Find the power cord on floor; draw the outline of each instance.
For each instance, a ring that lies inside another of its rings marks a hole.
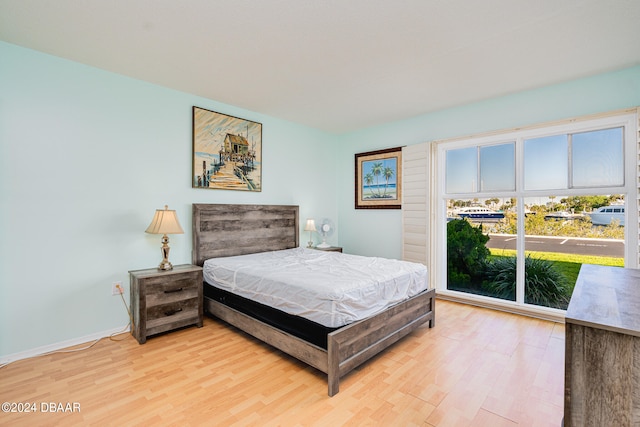
[[[108,338],[112,341],[116,341],[117,342],[122,341],[127,338],[115,339],[114,337],[128,331],[129,327],[134,328],[134,323],[132,315],[123,296],[124,292],[123,288],[118,284],[116,286],[119,291],[120,296],[129,318],[129,323],[120,331],[115,332],[106,337],[102,337],[95,340],[83,347],[68,350],[62,349],[48,352],[20,359],[8,362],[0,365],[0,369],[1,369],[8,365],[19,361],[60,353],[70,353],[82,351],[90,349],[103,339]]]
[[[115,286],[119,290],[119,294],[129,318],[130,323],[129,324],[131,330],[135,330],[135,324],[130,310],[124,298],[124,290],[119,283]],[[114,339],[114,335],[118,335],[124,332],[123,330],[122,332],[118,332],[113,334],[108,338],[113,341],[121,341],[125,339],[127,337],[118,340]],[[126,332],[126,328],[125,326],[125,330]]]

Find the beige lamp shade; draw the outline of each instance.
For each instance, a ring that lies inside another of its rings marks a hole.
[[[178,221],[177,215],[175,210],[169,210],[167,205],[165,205],[165,210],[157,209],[151,223],[145,231],[146,233],[155,234],[184,234],[184,232]]]
[[[315,225],[315,221],[312,219],[307,219],[304,231],[317,231]]]

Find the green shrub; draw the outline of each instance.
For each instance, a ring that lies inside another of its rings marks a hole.
[[[482,287],[492,296],[503,299],[515,301],[516,293],[516,280],[517,258],[508,256],[498,256],[485,263],[484,270],[485,280]]]
[[[465,219],[455,219],[447,223],[447,249],[448,285],[461,286],[468,286],[472,284],[474,279],[481,279],[484,265],[490,253],[489,249],[485,245],[489,240],[489,236],[482,234],[482,226],[475,227]],[[480,280],[476,281],[480,284]]]
[[[566,309],[569,301],[569,286],[562,272],[557,269],[552,261],[529,256],[525,257],[525,303],[561,309]],[[516,284],[516,271],[517,261],[516,257],[496,257],[485,264],[485,280],[483,286],[487,291],[498,298],[515,300]]]

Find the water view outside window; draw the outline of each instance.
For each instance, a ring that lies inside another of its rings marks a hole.
[[[515,291],[516,275],[515,264],[504,272],[503,278],[507,283],[503,286],[497,282],[498,278],[494,276],[499,273],[496,269],[500,260],[494,263],[495,258],[491,252],[492,237],[500,226],[507,223],[506,218],[514,215],[516,208],[515,199],[507,199],[493,198],[483,200],[476,198],[472,199],[448,199],[447,204],[447,289],[473,294],[494,297],[514,301],[516,297]],[[511,232],[505,244],[515,249],[516,234]]]
[[[525,276],[524,303],[566,310],[581,266],[583,263],[624,267],[624,229],[620,221],[624,216],[624,196],[617,195],[556,196],[550,195],[546,197],[527,198],[523,200],[530,210],[525,219]],[[606,206],[617,206],[611,209],[619,211],[616,219],[612,213],[608,218],[600,218],[598,211]]]
[[[601,194],[597,188],[624,188],[624,127],[615,128],[520,139],[511,143],[481,145],[446,151],[447,237],[447,289],[526,304],[563,310],[567,308],[581,265],[585,263],[624,267],[625,241],[625,194]],[[517,172],[522,174],[523,189],[516,187]],[[521,144],[522,159],[517,163],[516,144]]]
[[[448,207],[447,236],[447,264],[448,272],[447,289],[511,301],[517,301],[518,270],[524,268],[524,286],[521,301],[526,304],[565,310],[567,306],[581,266],[583,263],[624,267],[624,195],[557,196],[524,197],[524,258],[519,262],[517,255],[518,231],[517,198],[463,199],[450,199],[446,202]]]

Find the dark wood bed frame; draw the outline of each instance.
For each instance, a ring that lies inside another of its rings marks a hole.
[[[204,305],[205,312],[223,320],[247,333],[327,374],[329,397],[339,392],[339,381],[341,377],[413,331],[428,320],[430,328],[435,326],[435,289],[429,289],[372,317],[347,325],[328,334],[326,350],[209,298],[205,298]],[[299,246],[299,206],[284,205],[193,204],[193,263],[202,266],[205,260],[211,258],[294,248]]]

